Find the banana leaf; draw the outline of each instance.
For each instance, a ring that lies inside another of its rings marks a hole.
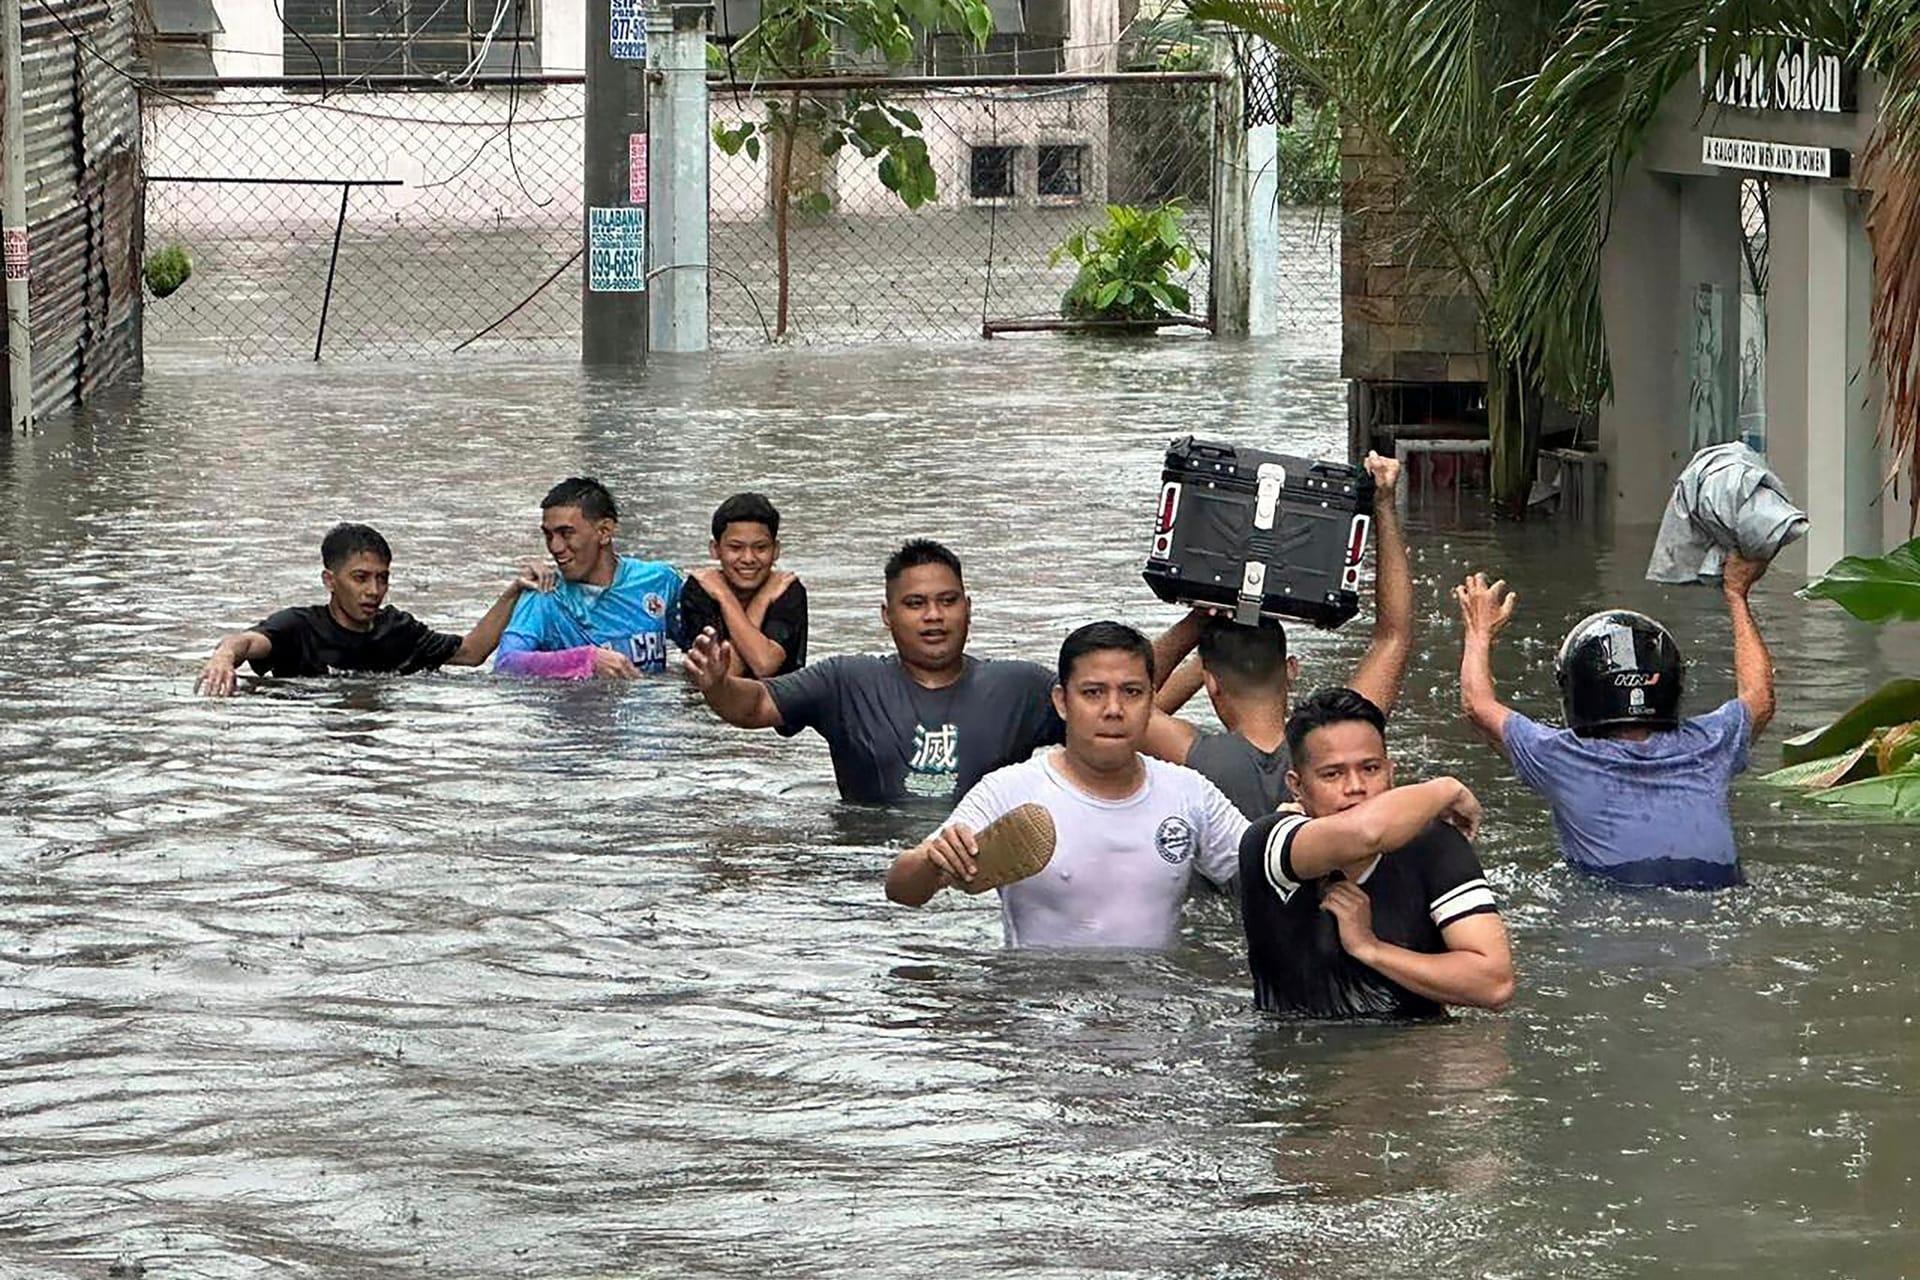
[[[1817,793],[1813,797],[1820,800],[1853,807],[1887,810],[1887,816],[1910,820],[1920,818],[1920,771],[1904,770],[1893,774],[1867,779]]]
[[[1874,730],[1920,720],[1920,679],[1899,679],[1890,682],[1855,705],[1830,724],[1786,740],[1782,745],[1782,764],[1796,765],[1842,753],[1868,740]]]
[[[1801,598],[1833,600],[1855,617],[1872,623],[1890,619],[1920,621],[1920,539],[1915,539],[1880,557],[1845,557],[1831,566],[1826,573],[1799,591]]]
[[[1804,791],[1821,791],[1841,784],[1874,776],[1875,757],[1870,751],[1871,739],[1843,753],[1781,768],[1759,777],[1757,781],[1761,784]]]
[[[1884,775],[1902,771],[1920,752],[1920,720],[1892,727],[1877,733],[1872,741],[1877,773]]]

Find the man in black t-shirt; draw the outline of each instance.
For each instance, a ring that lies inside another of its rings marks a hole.
[[[1288,720],[1289,782],[1301,811],[1271,814],[1251,826],[1241,842],[1239,878],[1249,961],[1260,1009],[1305,1018],[1399,1018],[1439,1016],[1448,1004],[1500,1008],[1513,996],[1514,978],[1507,937],[1490,888],[1468,842],[1478,825],[1479,807],[1471,792],[1452,777],[1395,788],[1384,739],[1385,717],[1370,701],[1349,689],[1328,689],[1305,699]]]
[[[1217,785],[1250,820],[1272,813],[1288,796],[1285,781],[1288,765],[1285,737],[1290,689],[1298,674],[1298,661],[1288,656],[1286,634],[1279,622],[1264,618],[1258,626],[1246,626],[1197,608],[1155,640],[1157,678],[1162,682],[1145,749],[1148,754],[1195,769]],[[1407,548],[1398,523],[1396,491],[1400,473],[1399,461],[1369,452],[1364,464],[1375,483],[1373,525],[1376,543],[1375,620],[1369,647],[1350,678],[1349,685],[1390,714],[1396,701],[1410,655],[1413,630],[1413,593]],[[1225,731],[1211,733],[1174,714],[1203,686]],[[1182,661],[1198,645],[1198,664]]]
[[[766,497],[757,493],[740,493],[726,499],[713,513],[710,551],[720,565],[688,572],[680,598],[673,640],[685,651],[708,628],[730,643],[733,653],[730,673],[762,678],[789,673],[805,665],[808,623],[806,587],[794,574],[778,570],[780,513]]]
[[[940,543],[915,538],[888,559],[882,616],[894,644],[893,655],[834,656],[765,682],[730,673],[731,646],[711,631],[697,637],[687,651],[686,672],[718,716],[739,728],[774,728],[786,737],[811,727],[827,741],[841,798],[857,802],[892,802],[918,796],[953,803],[988,772],[1026,760],[1035,748],[1062,742],[1064,727],[1052,704],[1053,672],[1033,662],[974,658],[965,653],[971,613],[958,558]]]
[[[224,637],[205,666],[198,686],[208,695],[223,696],[234,692],[239,664],[248,661],[261,676],[302,677],[360,673],[412,673],[448,665],[478,666],[493,652],[523,590],[543,590],[551,586],[551,570],[530,567],[523,569],[478,624],[464,636],[435,632],[409,614],[384,604],[390,581],[392,554],[386,539],[370,526],[343,523],[330,530],[321,543],[322,580],[330,595],[326,604],[281,609],[250,629]]]

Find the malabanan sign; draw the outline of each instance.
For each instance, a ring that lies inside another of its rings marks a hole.
[[[1747,110],[1843,113],[1855,111],[1854,78],[1838,56],[1819,51],[1808,41],[1789,47],[1764,63],[1744,54],[1709,86],[1706,48],[1700,50],[1700,76],[1703,92],[1713,103]]]

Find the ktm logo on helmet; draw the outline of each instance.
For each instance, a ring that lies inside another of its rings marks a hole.
[[[1661,678],[1660,673],[1631,672],[1618,674],[1613,677],[1613,683],[1615,688],[1650,688],[1656,686]]]

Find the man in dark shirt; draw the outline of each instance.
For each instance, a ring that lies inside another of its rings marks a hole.
[[[1515,985],[1507,937],[1490,888],[1468,842],[1477,827],[1480,807],[1468,789],[1451,777],[1395,788],[1384,739],[1385,717],[1378,707],[1350,689],[1327,689],[1306,698],[1288,720],[1287,739],[1293,766],[1288,779],[1301,811],[1272,814],[1252,824],[1241,842],[1239,879],[1248,953],[1258,1006],[1265,1011],[1304,1018],[1411,1018],[1440,1016],[1448,1004],[1500,1008],[1510,999]]]
[[[1214,782],[1250,820],[1269,814],[1287,800],[1285,732],[1290,687],[1298,675],[1298,661],[1288,656],[1285,631],[1277,621],[1264,620],[1254,628],[1196,609],[1155,641],[1157,668],[1163,680],[1145,750],[1156,757],[1193,768]],[[1412,648],[1413,594],[1407,548],[1399,527],[1395,494],[1400,470],[1397,460],[1369,453],[1364,463],[1376,486],[1373,519],[1376,543],[1375,622],[1369,646],[1349,684],[1388,714],[1395,705]],[[1225,732],[1208,732],[1174,714],[1201,686],[1206,689]],[[1181,662],[1198,643],[1199,665]]]
[[[794,574],[778,570],[780,513],[764,495],[744,492],[726,499],[713,513],[710,551],[720,566],[689,571],[682,589],[674,640],[684,651],[707,629],[729,642],[733,651],[731,674],[767,678],[804,667],[808,625],[806,588]]]
[[[886,599],[882,612],[896,651],[890,656],[836,656],[764,682],[730,674],[731,645],[710,631],[694,640],[685,660],[689,677],[721,719],[741,728],[774,728],[787,737],[811,727],[827,740],[841,796],[854,802],[890,802],[918,796],[952,803],[989,772],[1027,759],[1034,749],[1063,741],[1063,727],[1050,698],[1055,676],[1045,667],[1026,661],[970,658],[965,652],[971,612],[958,557],[939,543],[918,538],[905,544],[885,565]]]
[[[463,636],[435,632],[409,614],[383,604],[389,588],[392,556],[388,542],[370,526],[344,523],[334,527],[321,542],[322,580],[330,595],[327,604],[281,609],[250,629],[224,637],[205,666],[198,685],[207,695],[224,696],[234,692],[238,664],[250,661],[257,673],[270,676],[299,677],[362,673],[412,673],[448,665],[478,666],[492,653],[522,591],[544,589],[548,584],[538,569],[523,569],[472,631]]]

